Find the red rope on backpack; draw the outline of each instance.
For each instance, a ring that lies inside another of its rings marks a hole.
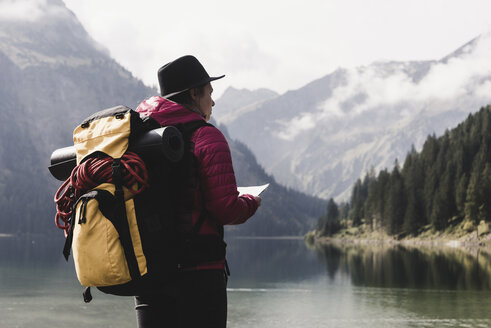
[[[108,156],[103,157],[94,157],[88,159],[73,169],[71,175],[60,187],[56,193],[54,199],[57,212],[55,218],[55,223],[57,227],[65,231],[65,236],[70,228],[70,219],[72,212],[72,208],[76,199],[77,199],[86,192],[105,182],[112,183],[112,167],[113,159]],[[144,163],[140,157],[136,154],[131,152],[126,152],[121,159],[122,167],[123,184],[132,194],[138,194],[149,187],[148,180],[148,172]],[[136,190],[133,189],[135,184],[140,187]]]

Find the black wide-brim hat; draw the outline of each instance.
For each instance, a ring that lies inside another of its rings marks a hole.
[[[202,65],[194,56],[186,55],[164,65],[158,71],[158,78],[162,97],[168,98],[188,90],[208,83],[215,80],[223,78],[226,75],[222,75],[217,77],[210,77]]]

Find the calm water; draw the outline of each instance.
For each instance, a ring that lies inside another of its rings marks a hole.
[[[491,327],[491,256],[484,252],[474,251],[421,249],[330,246],[315,251],[307,249],[302,240],[288,239],[229,239],[229,261],[232,273],[229,282],[229,327],[417,327]],[[62,240],[44,241],[37,238],[25,239],[0,238],[0,327],[136,327],[132,298],[114,297],[93,290],[94,300],[88,304],[83,303],[80,286],[76,280],[72,263],[65,263],[60,254]]]

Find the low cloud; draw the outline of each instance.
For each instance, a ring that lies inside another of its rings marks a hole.
[[[57,4],[49,3],[48,0],[0,0],[0,21],[24,21],[33,22],[50,15],[54,15],[65,14],[66,12],[61,1]]]
[[[489,81],[486,81],[475,90],[474,93],[477,97],[481,97],[483,98],[487,97],[491,97],[491,81],[487,80]]]
[[[333,89],[331,96],[319,105],[316,112],[308,115],[304,113],[282,124],[284,128],[277,134],[281,139],[290,140],[296,137],[301,131],[312,128],[317,124],[327,119],[346,118],[358,116],[366,112],[382,112],[387,115],[394,114],[401,118],[405,116],[417,114],[422,109],[431,111],[446,110],[450,108],[434,104],[447,104],[458,103],[465,98],[472,98],[477,102],[482,101],[482,106],[491,101],[491,36],[491,32],[482,36],[456,56],[444,61],[434,62],[421,80],[414,79],[412,73],[415,67],[408,63],[380,63],[361,68],[355,68],[347,70],[346,83]]]
[[[278,122],[285,127],[283,130],[279,132],[277,136],[282,139],[290,141],[294,139],[298,135],[303,132],[312,129],[316,125],[315,121],[315,117],[309,113],[305,113],[300,116],[296,117],[287,123]]]
[[[15,20],[34,21],[40,18],[44,13],[47,5],[46,0],[0,0],[0,20]]]

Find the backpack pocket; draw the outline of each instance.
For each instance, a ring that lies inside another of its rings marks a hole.
[[[127,283],[133,279],[128,266],[128,262],[123,243],[129,243],[137,263],[137,270],[141,276],[147,273],[147,263],[143,252],[141,240],[136,219],[134,203],[130,193],[125,189],[125,203],[126,217],[119,215],[118,207],[121,206],[114,195],[114,184],[104,183],[80,197],[75,206],[75,216],[73,222],[73,239],[72,250],[77,276],[81,284],[85,286],[108,286]],[[121,230],[124,225],[123,219],[126,219],[130,237],[126,242],[122,236]]]

